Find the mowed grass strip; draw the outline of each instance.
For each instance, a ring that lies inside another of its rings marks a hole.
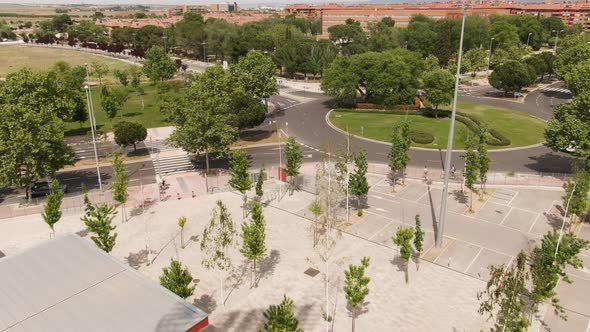
[[[125,69],[134,65],[127,62],[112,58],[101,56],[66,48],[62,49],[55,48],[17,45],[0,45],[0,77],[5,77],[10,73],[24,67],[28,67],[35,70],[49,70],[57,61],[64,61],[68,63],[72,66],[83,65],[86,63],[90,64],[94,61],[100,62],[108,66],[110,72],[103,78],[103,82],[112,83],[118,82],[112,74],[114,69]],[[98,82],[98,78],[91,76],[90,79]]]
[[[402,115],[379,113],[344,112],[335,110],[330,115],[330,121],[339,128],[344,130],[348,129],[352,134],[386,142],[390,142],[391,131],[394,124],[407,118],[410,122],[411,129],[431,133],[435,139],[431,144],[418,144],[413,142],[411,146],[438,149],[446,149],[450,124],[450,118],[431,118],[419,115]],[[472,114],[482,120],[488,127],[496,129],[511,140],[511,145],[503,146],[488,146],[489,149],[498,149],[530,145],[542,142],[545,123],[540,120],[525,113],[484,105],[469,103],[459,103],[458,110],[462,112]],[[474,134],[467,127],[460,122],[456,122],[453,149],[464,149],[467,137]]]
[[[147,128],[152,128],[166,126],[170,125],[165,114],[160,111],[160,107],[161,97],[157,96],[156,91],[156,87],[150,84],[143,84],[144,94],[140,94],[130,87],[125,88],[121,86],[116,86],[117,89],[126,89],[128,92],[128,98],[122,108],[122,112],[116,115],[114,119],[110,120],[107,115],[102,109],[100,101],[100,86],[95,86],[91,88],[92,97],[97,125],[97,129],[104,133],[113,131],[113,126],[120,121],[132,121],[143,124]],[[88,121],[82,124],[78,123],[66,123],[66,136],[85,135],[90,131],[90,123]]]

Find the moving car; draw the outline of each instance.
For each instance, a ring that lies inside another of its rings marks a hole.
[[[32,186],[31,191],[31,197],[33,198],[46,196],[50,194],[51,192],[51,183],[47,182],[37,182]],[[67,193],[67,185],[63,184],[60,184],[57,190],[62,192]]]

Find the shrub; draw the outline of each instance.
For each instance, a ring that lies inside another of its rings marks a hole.
[[[434,141],[434,137],[432,134],[425,132],[417,130],[411,130],[410,133],[410,139],[414,142],[420,144],[429,144],[433,142]]]
[[[497,129],[490,128],[489,130],[490,136],[491,136],[500,143],[498,144],[492,144],[491,142],[487,141],[488,144],[498,146],[504,146],[509,145],[511,144],[511,140],[496,130]]]

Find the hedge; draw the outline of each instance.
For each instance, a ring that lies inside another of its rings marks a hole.
[[[425,132],[417,130],[411,130],[410,133],[410,139],[414,142],[420,144],[429,144],[433,142],[434,141],[434,137],[432,134]]]

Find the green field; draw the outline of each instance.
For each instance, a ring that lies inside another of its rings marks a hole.
[[[161,127],[170,125],[167,121],[165,115],[160,111],[159,98],[156,94],[156,87],[148,84],[143,84],[144,94],[140,94],[129,87],[127,88],[128,94],[128,98],[126,102],[123,106],[121,114],[118,114],[111,122],[106,114],[102,109],[100,101],[99,87],[96,86],[91,89],[96,121],[97,121],[97,129],[102,132],[111,132],[113,125],[122,120],[129,121],[134,121],[142,124],[147,128]],[[76,123],[66,123],[66,136],[81,135],[86,135],[90,129],[90,125],[88,121],[84,124]],[[122,89],[119,85],[117,88]]]
[[[544,122],[525,113],[496,107],[471,103],[459,102],[458,111],[470,114],[478,118],[489,127],[495,129],[510,139],[512,144],[505,146],[489,146],[490,149],[497,149],[531,145],[543,142],[543,133],[545,126]],[[333,124],[341,129],[348,129],[352,134],[361,136],[361,127],[363,127],[364,137],[370,138],[382,141],[389,141],[393,124],[403,120],[407,116],[382,113],[362,113],[334,111],[330,114],[330,120]],[[419,115],[408,115],[407,119],[411,122],[411,128],[417,130],[430,133],[435,137],[434,141],[429,144],[412,144],[417,147],[446,149],[450,120],[446,118],[435,119]],[[473,133],[461,122],[456,122],[453,149],[464,149],[466,138]]]
[[[42,47],[30,47],[18,45],[0,45],[0,52],[0,77],[6,77],[6,75],[23,67],[28,67],[37,70],[46,70],[50,68],[58,61],[65,61],[73,66],[80,65],[89,64],[94,61],[102,62],[108,66],[111,71],[107,77],[103,78],[103,82],[117,82],[112,75],[112,70],[128,68],[132,64],[116,59],[92,54],[69,49],[62,49]],[[91,76],[91,80],[98,81],[98,78]]]

